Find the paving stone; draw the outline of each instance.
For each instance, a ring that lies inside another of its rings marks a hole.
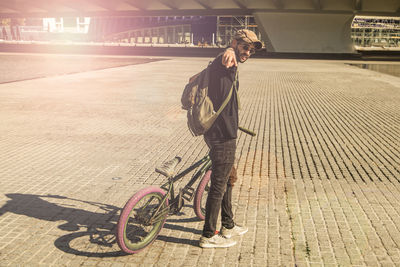
[[[239,132],[236,162],[240,179],[234,187],[233,196],[235,220],[248,226],[250,231],[238,240],[238,245],[228,249],[202,249],[197,246],[203,223],[198,221],[184,221],[195,216],[189,202],[181,215],[169,218],[159,237],[149,248],[136,255],[121,255],[114,237],[119,211],[134,193],[148,185],[159,186],[167,180],[154,172],[154,166],[178,155],[184,159],[177,169],[182,170],[206,154],[207,149],[201,138],[193,138],[186,128],[186,114],[181,110],[179,100],[187,79],[208,63],[206,58],[169,58],[149,63],[10,83],[0,84],[0,254],[0,265],[109,266],[333,266],[370,266],[399,264],[400,174],[400,109],[400,79],[347,65],[345,61],[253,59],[240,66],[240,95],[241,101],[240,124],[258,133],[254,139]],[[123,59],[110,57],[101,66],[115,66],[123,62],[134,62],[136,58]],[[25,75],[9,67],[10,74],[4,80]],[[58,62],[61,67],[64,60],[71,70],[71,58],[61,57]],[[37,77],[33,68],[25,78]],[[86,58],[76,58],[76,65]],[[75,69],[82,71],[86,65]]]

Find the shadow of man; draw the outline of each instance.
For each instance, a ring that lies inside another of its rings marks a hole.
[[[95,202],[86,201],[55,195],[45,195],[19,194],[5,194],[10,199],[0,209],[0,217],[8,212],[27,216],[41,220],[56,222],[59,221],[64,222],[57,227],[63,231],[74,232],[57,238],[54,244],[57,248],[68,253],[90,257],[100,257],[117,256],[122,255],[116,245],[116,241],[114,231],[118,217],[119,208],[111,205]],[[84,207],[90,209],[94,209],[100,212],[94,212],[82,209]]]

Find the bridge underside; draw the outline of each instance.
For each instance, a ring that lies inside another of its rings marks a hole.
[[[369,15],[400,16],[400,2],[396,0],[261,0],[115,0],[111,1],[107,0],[4,0],[0,2],[0,18],[25,17],[54,17],[83,16],[96,17],[149,16],[232,15],[254,15],[260,28],[268,50],[272,52],[323,53],[353,53],[353,48],[350,36],[350,25],[354,15]]]
[[[318,53],[353,53],[354,50],[351,38],[351,24],[354,14],[311,14],[303,13],[255,12],[255,17],[259,28],[266,42],[267,51],[272,52]]]

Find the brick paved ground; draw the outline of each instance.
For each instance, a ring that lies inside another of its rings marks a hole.
[[[253,59],[241,66],[240,93],[242,105],[241,124],[259,134],[254,139],[241,133],[238,140],[237,165],[241,177],[234,190],[234,206],[237,223],[245,223],[250,231],[238,240],[238,245],[228,249],[202,249],[197,246],[203,223],[196,219],[193,211],[188,204],[181,215],[170,217],[156,242],[148,249],[137,255],[122,255],[115,242],[114,231],[120,209],[133,193],[146,186],[163,184],[164,179],[153,171],[155,165],[178,155],[184,158],[180,168],[188,166],[207,152],[201,138],[191,138],[185,124],[185,114],[180,108],[179,99],[185,80],[207,63],[207,59],[176,58],[152,63],[4,84],[0,88],[0,266],[50,266],[295,266],[400,266],[400,143],[400,79],[347,65],[343,62]]]

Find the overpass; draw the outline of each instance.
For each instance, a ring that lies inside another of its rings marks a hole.
[[[0,5],[0,18],[27,17],[87,16],[92,17],[160,16],[205,15],[251,15],[255,17],[268,51],[273,52],[318,53],[354,53],[350,33],[351,29],[350,25],[355,15],[400,16],[400,0],[394,0],[257,0],[115,0],[111,1],[105,0],[37,0],[33,1],[23,0],[1,0]]]

